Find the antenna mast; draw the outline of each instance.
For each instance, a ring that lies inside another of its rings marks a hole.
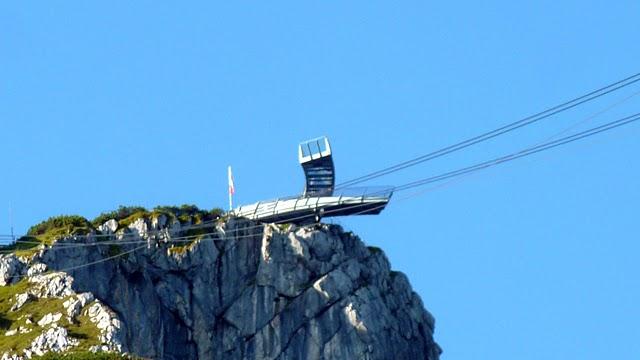
[[[15,242],[14,228],[13,219],[13,212],[12,205],[10,202],[9,211],[10,229],[10,233],[12,242]]]

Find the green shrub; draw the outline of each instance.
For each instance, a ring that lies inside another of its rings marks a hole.
[[[171,246],[168,250],[169,254],[183,254],[185,253],[193,247],[195,243],[198,239],[197,238],[184,243],[186,242],[184,242],[179,245],[175,245]]]
[[[156,216],[160,214],[164,214],[172,219],[176,219],[184,224],[190,222],[193,224],[197,224],[203,222],[211,221],[219,219],[225,212],[219,208],[215,208],[210,211],[199,209],[196,205],[186,204],[179,206],[159,206],[154,208],[152,214]]]
[[[179,207],[175,206],[157,206],[153,209],[152,213],[158,215],[163,214],[168,216],[172,218],[174,218],[177,216],[175,215],[179,213]]]
[[[94,229],[92,225],[85,217],[74,215],[63,215],[49,218],[49,219],[31,227],[28,231],[26,236],[19,239],[11,246],[16,250],[28,250],[38,245],[33,242],[48,244],[53,243],[57,238],[72,235],[86,235]]]
[[[222,217],[225,213],[225,212],[223,209],[219,208],[213,208],[210,212],[210,216],[215,219]]]
[[[107,221],[111,219],[115,219],[117,221],[127,218],[135,213],[144,212],[148,211],[144,207],[136,206],[120,206],[117,210],[100,214],[99,216],[92,220],[92,224],[96,227],[102,225]]]
[[[201,211],[196,205],[190,204],[184,204],[180,206],[180,212],[184,214],[193,214],[201,212]]]
[[[33,226],[28,230],[27,235],[34,236],[43,235],[53,230],[63,229],[72,231],[78,229],[83,230],[92,228],[91,223],[84,217],[76,215],[63,215],[59,216],[51,217],[45,221]]]
[[[147,210],[143,208],[143,210],[138,211],[134,213],[123,219],[119,219],[118,222],[118,228],[123,228],[128,226],[133,223],[137,220],[141,218],[149,217],[151,213],[147,211]]]

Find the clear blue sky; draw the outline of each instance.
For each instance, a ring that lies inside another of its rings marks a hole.
[[[13,202],[18,232],[54,214],[80,214],[90,218],[121,205],[196,204],[202,207],[226,206],[226,165],[234,165],[238,201],[245,203],[301,191],[304,179],[295,156],[298,141],[325,134],[331,138],[340,182],[502,125],[640,70],[639,24],[640,4],[636,1],[540,1],[525,3],[510,1],[464,2],[192,2],[176,6],[156,1],[76,2],[0,4],[0,151],[2,159],[0,206],[4,215]],[[590,140],[502,166],[391,205],[381,216],[338,221],[361,236],[366,243],[383,248],[395,269],[405,272],[437,321],[436,339],[444,349],[443,359],[640,359],[640,286],[638,226],[640,125],[633,125]],[[459,167],[541,141],[639,89],[634,88],[497,141],[371,183],[393,185]],[[640,110],[639,96],[577,128],[583,128]],[[0,233],[9,232],[8,215],[0,216]]]

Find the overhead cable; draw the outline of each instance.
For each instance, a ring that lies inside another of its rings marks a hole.
[[[491,139],[545,119],[562,112],[569,110],[587,102],[591,101],[640,81],[640,72],[600,88],[535,114],[484,133],[460,142],[397,164],[344,182],[337,185],[335,189],[339,189],[357,184],[395,172],[424,162],[429,161]]]
[[[521,150],[517,152],[456,170],[447,172],[439,175],[418,180],[395,187],[393,191],[397,192],[455,177],[480,170],[506,162],[514,160],[570,143],[608,131],[640,120],[640,112],[636,114],[607,123],[578,133]]]

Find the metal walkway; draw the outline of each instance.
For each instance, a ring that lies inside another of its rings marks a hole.
[[[355,189],[346,189],[341,195],[314,197],[296,197],[282,198],[241,206],[234,210],[234,215],[260,221],[279,223],[289,222],[301,224],[320,221],[323,217],[358,215],[375,215],[380,213],[387,205],[392,194],[392,188],[365,188],[361,194],[357,196]]]
[[[386,207],[393,193],[393,189],[388,187],[376,187],[345,189],[335,194],[335,172],[329,140],[325,137],[304,141],[298,148],[298,157],[306,178],[305,188],[302,195],[266,201],[261,201],[253,204],[241,206],[232,211],[233,215],[263,222],[304,224],[318,222],[324,217],[356,215],[373,215],[378,214]]]

